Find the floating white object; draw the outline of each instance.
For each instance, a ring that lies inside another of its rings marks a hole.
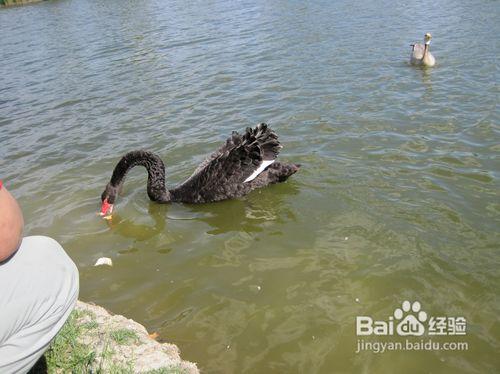
[[[94,265],[94,266],[98,266],[103,265],[113,266],[113,264],[111,259],[112,258],[102,257],[98,259]]]

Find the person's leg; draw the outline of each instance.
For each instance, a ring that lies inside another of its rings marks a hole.
[[[50,238],[41,236],[25,237],[18,251],[6,262],[0,265],[0,373],[25,373],[31,368],[47,349],[51,341],[59,331],[73,309],[78,296],[79,284],[78,270],[75,265],[56,241]]]

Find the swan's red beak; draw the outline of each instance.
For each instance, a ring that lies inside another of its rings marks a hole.
[[[113,204],[111,204],[109,203],[107,198],[102,202],[101,209],[101,210],[99,214],[104,218],[106,219],[110,219],[112,214],[113,208]]]

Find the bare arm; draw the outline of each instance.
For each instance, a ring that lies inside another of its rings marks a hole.
[[[8,258],[18,249],[22,239],[22,237],[24,222],[21,210],[15,199],[0,182],[0,263]]]

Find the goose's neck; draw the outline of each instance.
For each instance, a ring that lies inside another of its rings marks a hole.
[[[422,59],[424,59],[429,52],[429,45],[430,44],[426,43],[424,45],[424,51]]]
[[[148,174],[147,187],[147,192],[150,199],[157,202],[169,202],[171,198],[170,192],[166,189],[165,182],[165,167],[163,162],[159,156],[151,152],[142,150],[140,151],[132,151],[123,156],[115,168],[111,178],[111,184],[117,187],[123,184],[125,177],[129,170],[136,166],[144,166],[147,170]]]

